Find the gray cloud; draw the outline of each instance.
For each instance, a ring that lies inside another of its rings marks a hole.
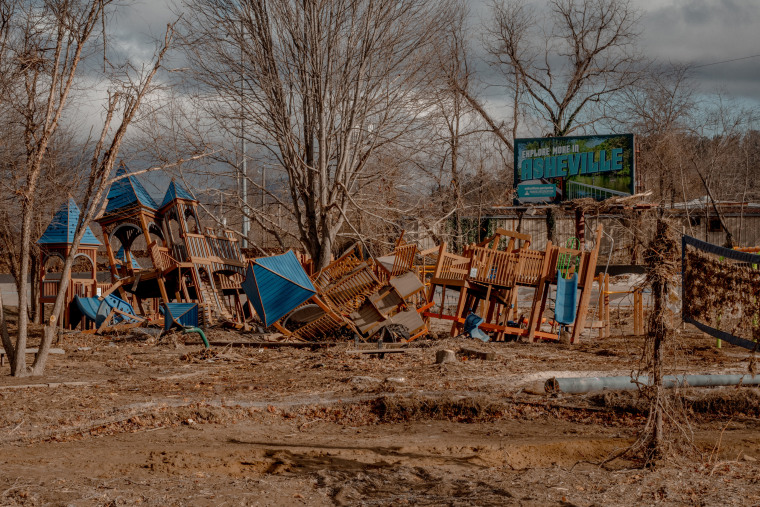
[[[760,54],[760,0],[633,0],[635,6],[642,10],[640,25],[642,31],[641,48],[646,55],[664,63],[668,62],[698,66],[726,60]],[[136,0],[117,14],[112,22],[111,43],[118,47],[135,62],[149,62],[153,54],[156,39],[162,37],[167,23],[176,19],[172,6],[177,0]],[[760,57],[694,69],[694,77],[700,90],[705,94],[720,90],[729,95],[760,104]],[[488,22],[488,0],[468,0],[471,16],[470,25],[474,33],[472,43],[473,53],[482,58],[480,31],[483,24]],[[480,60],[477,64],[478,71],[484,72],[486,82],[498,82],[498,77]],[[547,4],[542,0],[529,0],[540,9]]]
[[[760,104],[760,57],[738,61],[700,67],[704,65],[760,54],[760,0],[678,0],[668,3],[659,2],[649,6],[642,18],[642,46],[646,54],[660,61],[694,66],[696,80],[701,92],[709,94],[719,89],[730,95]]]

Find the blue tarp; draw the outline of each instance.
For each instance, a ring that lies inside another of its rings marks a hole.
[[[316,294],[316,289],[293,252],[289,251],[285,254],[254,259],[247,266],[246,277],[242,284],[244,290],[248,298],[266,327],[275,322]]]

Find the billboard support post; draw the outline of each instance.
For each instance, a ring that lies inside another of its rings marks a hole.
[[[577,208],[575,211],[575,219],[576,237],[582,250],[585,246],[585,214],[583,208]]]

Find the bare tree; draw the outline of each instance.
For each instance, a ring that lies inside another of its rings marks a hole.
[[[21,226],[18,241],[20,247],[18,271],[19,292],[18,333],[14,350],[22,351],[12,359],[12,372],[17,375],[26,374],[25,356],[28,316],[26,311],[28,298],[27,290],[34,211],[40,178],[49,146],[58,128],[87,44],[100,24],[106,2],[101,0],[86,2],[51,1],[36,3],[19,2],[14,9],[6,51],[2,58],[11,60],[2,63],[14,79],[6,88],[8,94],[3,97],[12,108],[16,108],[23,122],[22,141],[24,156],[17,170],[17,177],[23,186],[19,190]]]
[[[246,122],[245,139],[260,149],[270,167],[279,171],[270,177],[286,182],[285,195],[270,190],[269,183],[249,182],[288,215],[297,228],[299,240],[320,267],[329,263],[336,235],[343,226],[354,195],[375,153],[408,133],[427,109],[425,90],[431,85],[430,56],[442,37],[441,22],[448,13],[448,3],[425,0],[304,0],[250,0],[234,3],[221,0],[188,0],[184,42],[194,70],[193,77],[205,86],[203,100],[218,126],[237,136],[242,118]],[[251,217],[266,229],[273,227],[251,210]],[[248,201],[242,209],[250,210]]]
[[[692,142],[689,138],[691,126],[695,119],[694,113],[697,107],[696,93],[691,81],[688,66],[656,66],[652,65],[635,85],[625,90],[615,108],[617,113],[611,123],[612,129],[636,133],[639,150],[637,157],[637,176],[642,188],[654,191],[654,198],[664,202],[686,201],[687,187],[693,185],[692,172],[688,159]]]
[[[725,167],[739,168],[746,164],[742,151],[743,140],[748,139],[747,127],[752,125],[758,115],[757,110],[726,99],[720,94],[716,94],[712,100],[706,100],[702,108],[702,113],[692,127],[692,131],[695,142],[689,157],[689,161],[709,201],[705,203],[706,227],[709,227],[709,213],[714,213],[725,236],[725,247],[734,247],[734,236],[719,206],[719,201],[740,198],[740,190],[746,186],[749,173],[735,170],[725,171]]]
[[[171,27],[152,67],[145,72],[137,71],[138,79],[130,79],[128,66],[123,69],[113,69],[112,78],[121,72],[122,80],[112,82],[116,89],[110,92],[105,108],[105,121],[99,138],[92,149],[83,206],[70,254],[64,263],[60,289],[38,353],[31,368],[27,368],[25,353],[27,342],[27,290],[34,214],[40,197],[40,180],[46,163],[50,161],[51,145],[64,120],[70,96],[88,50],[105,24],[106,10],[113,2],[109,0],[49,0],[38,3],[19,3],[12,17],[9,48],[14,62],[1,62],[17,80],[9,84],[4,100],[18,111],[21,119],[24,156],[13,175],[24,184],[19,192],[21,225],[18,240],[20,246],[18,276],[20,280],[18,326],[15,344],[6,333],[2,333],[3,345],[11,360],[11,371],[14,376],[39,375],[43,373],[50,345],[55,334],[56,320],[62,309],[70,273],[77,247],[89,223],[97,213],[112,169],[128,126],[133,121],[142,100],[151,88],[151,82],[161,64],[170,39]]]
[[[607,101],[636,81],[641,63],[634,49],[638,35],[636,24],[639,16],[628,0],[548,0],[546,9],[539,12],[524,0],[494,0],[489,14],[492,20],[486,29],[485,43],[492,62],[506,78],[505,85],[510,93],[513,108],[512,139],[517,133],[518,118],[531,111],[535,121],[528,127],[540,129],[544,135],[565,136],[592,125],[605,115],[604,106]],[[495,120],[477,98],[463,89],[464,94],[504,143],[512,150],[506,125]]]

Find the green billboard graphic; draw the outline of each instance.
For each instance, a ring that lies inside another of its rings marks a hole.
[[[540,203],[557,203],[562,201],[590,197],[601,201],[610,197],[631,195],[635,192],[634,183],[634,136],[630,134],[579,136],[570,137],[515,139],[514,162],[514,185],[517,192],[515,204]]]

